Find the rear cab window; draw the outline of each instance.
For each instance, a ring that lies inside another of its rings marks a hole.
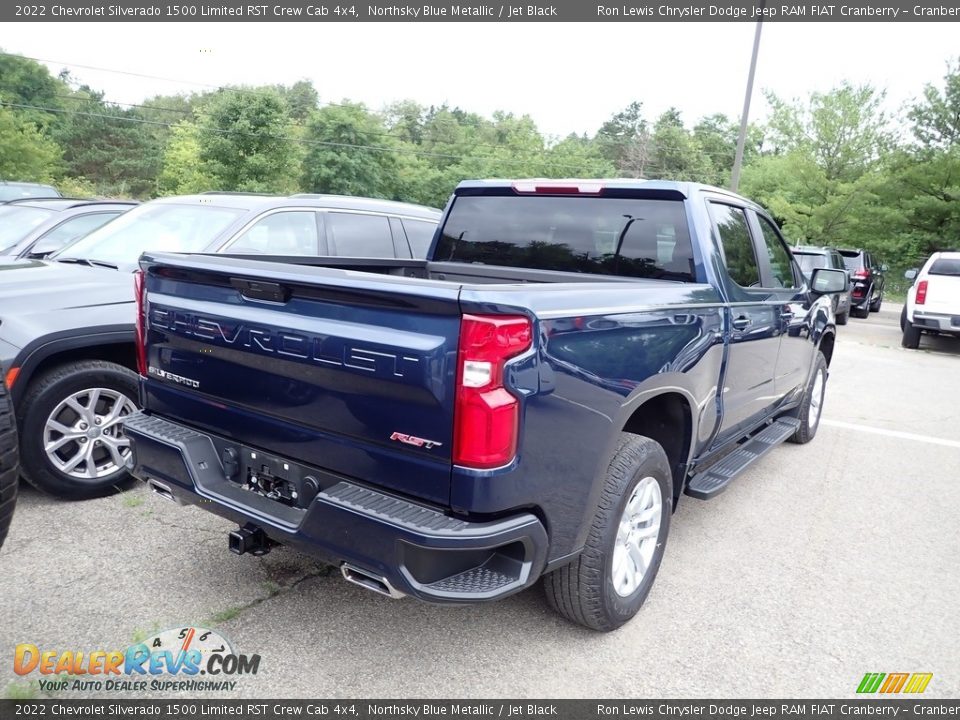
[[[613,197],[537,195],[471,196],[457,196],[452,206],[433,254],[433,260],[556,271],[662,279],[691,282],[695,280],[694,256],[684,205],[681,200]]]
[[[960,258],[945,258],[941,257],[934,261],[927,273],[929,275],[938,275],[960,277]]]
[[[391,258],[396,256],[389,220],[385,215],[352,213],[331,211],[325,214],[324,220],[330,255],[356,257]]]

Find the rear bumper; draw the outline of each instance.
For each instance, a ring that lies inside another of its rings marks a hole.
[[[919,328],[934,330],[944,333],[960,334],[960,315],[950,315],[926,312],[915,310],[912,324]],[[956,325],[954,321],[958,321]]]
[[[289,545],[350,570],[355,568],[388,581],[390,588],[431,602],[457,603],[495,600],[528,587],[536,581],[546,564],[547,534],[538,518],[527,512],[491,521],[472,522],[338,478],[326,480],[307,508],[290,507],[250,491],[227,478],[212,437],[182,425],[140,413],[125,422],[125,432],[133,447],[133,474],[179,503],[194,504],[244,526],[255,528],[277,543]]]

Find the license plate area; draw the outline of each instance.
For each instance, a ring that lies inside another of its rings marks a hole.
[[[308,507],[320,489],[321,485],[316,473],[305,467],[286,459],[242,446],[240,453],[239,471],[234,479],[246,490],[291,507],[304,508]]]

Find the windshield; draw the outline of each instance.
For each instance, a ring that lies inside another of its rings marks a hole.
[[[804,274],[808,279],[813,269],[818,268],[829,268],[830,264],[828,256],[821,254],[794,252],[793,254]]]
[[[50,217],[53,213],[49,210],[33,207],[17,205],[0,206],[0,254],[5,254],[9,252],[34,229]]]
[[[928,272],[928,275],[960,276],[960,258],[938,258],[931,266]]]
[[[168,204],[148,204],[133,209],[55,254],[54,259],[80,258],[114,264],[134,264],[144,251],[179,252],[198,252],[203,250],[244,211],[230,208]]]
[[[692,281],[694,277],[692,247],[683,205],[681,201],[624,198],[536,196],[459,196],[454,202],[434,254],[434,260],[485,264],[536,269]]]

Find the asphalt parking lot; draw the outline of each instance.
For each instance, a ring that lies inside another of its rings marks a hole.
[[[179,508],[138,486],[122,495],[76,504],[52,500],[24,486],[9,538],[0,553],[0,688],[9,695],[35,692],[11,670],[14,645],[26,642],[53,649],[120,649],[151,631],[193,624],[218,627],[241,652],[261,654],[260,673],[238,679],[237,697],[851,697],[865,672],[933,672],[925,697],[960,696],[960,524],[956,521],[960,502],[960,340],[923,338],[920,352],[900,349],[899,305],[883,311],[840,328],[820,433],[809,446],[782,446],[735,481],[730,490],[710,502],[682,499],[657,583],[639,617],[616,633],[599,635],[569,624],[548,610],[540,587],[492,605],[448,608],[383,598],[341,581],[339,573],[283,547],[260,559],[234,556],[227,551],[229,523],[195,508]],[[67,691],[59,697],[91,697]]]

